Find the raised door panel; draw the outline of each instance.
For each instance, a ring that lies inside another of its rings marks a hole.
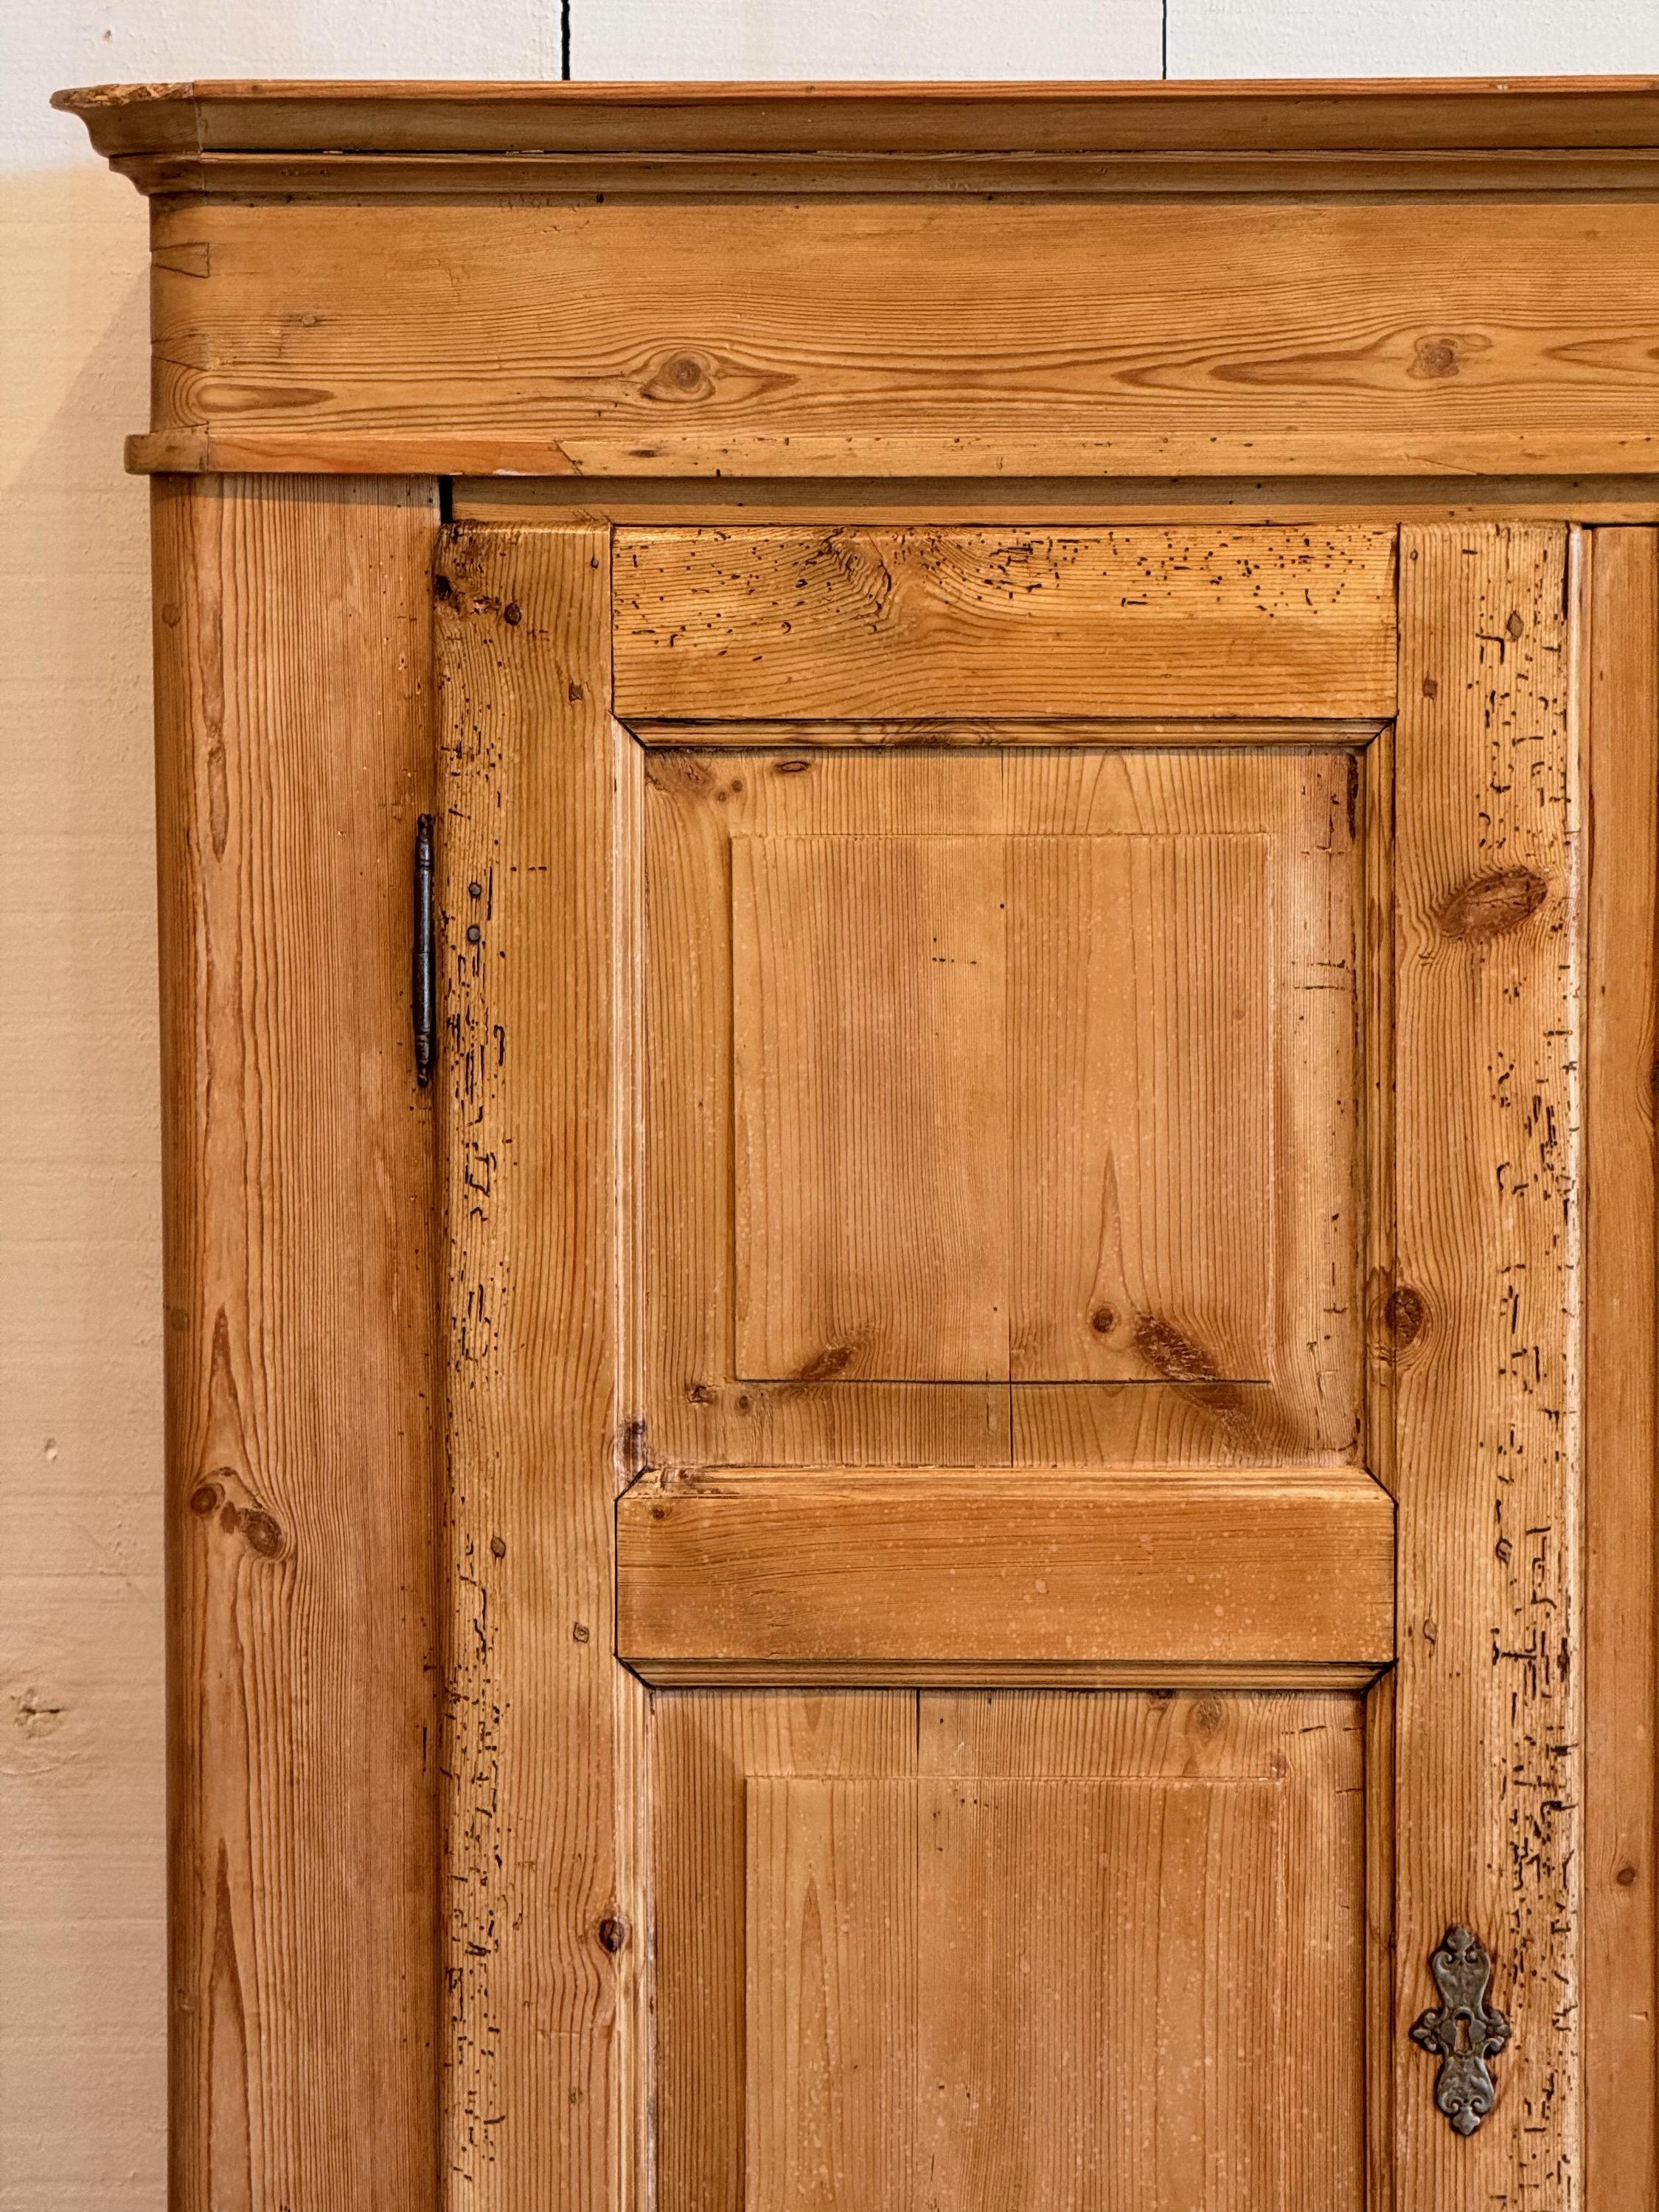
[[[738,837],[732,844],[737,1360],[745,1379],[1041,1382],[1146,1379],[1175,1344],[1196,1347],[1219,1377],[1261,1383],[1271,1376],[1273,1115],[1268,853],[1264,837],[1117,836]]]
[[[1359,1419],[1360,1025],[1364,981],[1360,759],[1352,746],[1224,748],[1218,726],[1206,746],[951,751],[652,750],[645,757],[645,1295],[653,1458],[690,1465],[1331,1464],[1357,1451]]]
[[[659,1849],[671,1871],[658,1906],[659,2201],[678,2212],[993,2211],[1027,2204],[1115,2212],[1254,2212],[1258,2206],[1311,2203],[1357,2211],[1363,2200],[1360,1705],[1352,1698],[1019,1692],[912,1697],[860,1692],[843,1725],[828,1719],[842,1699],[672,1693],[659,1701],[656,1774]],[[1268,2094],[1268,2074],[1294,2042],[1294,2094]]]
[[[1256,2055],[1274,2046],[1286,1936],[1278,1784],[1270,1780],[1193,1783],[929,1778],[911,1781],[752,1780],[747,1789],[746,2197],[751,2212],[805,2212],[805,2207],[1097,2208],[1185,2204],[1235,2212],[1282,2197],[1286,2131],[1253,2081]],[[1165,1914],[1156,1946],[1133,1940],[1146,1895],[1182,1902]],[[1322,2202],[1353,2201],[1340,2185]]]

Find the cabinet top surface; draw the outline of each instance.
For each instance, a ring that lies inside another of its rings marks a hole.
[[[1622,149],[1659,148],[1659,77],[1626,77],[1058,83],[626,83],[224,81],[94,86],[58,92],[52,104],[83,117],[97,149],[111,156],[173,153],[769,153],[1048,154]]]

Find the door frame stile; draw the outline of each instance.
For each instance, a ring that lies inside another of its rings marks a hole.
[[[447,1224],[446,1445],[445,1961],[451,2026],[440,2114],[447,2202],[458,2212],[516,2212],[527,2203],[558,2204],[562,2212],[612,2212],[633,2200],[632,2013],[646,1941],[627,1820],[639,1690],[613,1659],[611,1516],[625,1446],[619,1423],[615,738],[610,711],[610,574],[605,528],[456,526],[441,533],[434,584],[440,739],[439,927],[446,1058],[440,1091],[441,1176]]]
[[[1582,1719],[1578,1591],[1582,930],[1576,668],[1581,571],[1568,531],[1542,526],[1431,525],[1401,532],[1400,715],[1396,750],[1396,1272],[1394,1287],[1400,1599],[1396,1682],[1396,2192],[1401,2203],[1468,2212],[1501,2197],[1518,2212],[1561,2212],[1582,2201],[1577,2010]],[[1470,1928],[1496,1962],[1492,1998],[1512,2019],[1515,2039],[1497,2063],[1498,2105],[1475,2133],[1460,2137],[1434,2104],[1435,2062],[1408,2039],[1415,2018],[1437,2002],[1429,1957],[1458,1925]]]

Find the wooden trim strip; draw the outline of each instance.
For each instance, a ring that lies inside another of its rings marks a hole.
[[[649,1682],[1157,1681],[1175,1675],[1260,1681],[1366,1681],[1393,1659],[1393,1504],[1382,1489],[1359,1470],[1042,1476],[977,1471],[734,1471],[641,1478],[618,1504],[618,1654]]]
[[[1659,2199],[1659,2079],[1656,2079],[1656,2024],[1659,2020],[1659,1960],[1656,1960],[1656,1723],[1659,1717],[1659,1619],[1656,1619],[1656,1435],[1659,1433],[1659,1234],[1656,1234],[1655,1024],[1659,954],[1659,535],[1650,530],[1600,530],[1590,538],[1589,898],[1587,1310],[1595,1317],[1586,1346],[1586,1765],[1583,2053],[1586,2105],[1586,2203],[1598,2212],[1648,2212]]]
[[[162,428],[128,437],[125,461],[130,473],[415,474],[479,478],[677,479],[859,479],[1054,481],[1070,484],[1103,477],[1167,481],[1191,470],[1208,479],[1360,480],[1381,489],[1393,479],[1378,474],[1379,459],[1393,458],[1413,483],[1425,477],[1499,479],[1506,486],[1536,477],[1659,477],[1659,431],[1601,431],[1588,418],[1545,432],[1422,429],[1399,456],[1381,455],[1374,433],[1211,430],[1197,421],[1188,433],[932,438],[911,434],[740,435],[714,431],[679,434],[561,435],[409,428],[288,431]]]
[[[1659,525],[1659,481],[1644,477],[1444,477],[1071,479],[871,479],[858,483],[805,479],[457,478],[451,487],[454,520],[483,522],[586,521],[638,526],[706,526],[723,521],[817,526],[1115,526],[1176,520],[1256,525],[1521,520]]]

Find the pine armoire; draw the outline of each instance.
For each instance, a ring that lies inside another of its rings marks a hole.
[[[1650,2212],[1655,2202],[1656,983],[1659,934],[1659,80],[1118,86],[165,84],[59,94],[153,208],[153,413],[129,460],[153,480],[166,1161],[174,2212]]]

